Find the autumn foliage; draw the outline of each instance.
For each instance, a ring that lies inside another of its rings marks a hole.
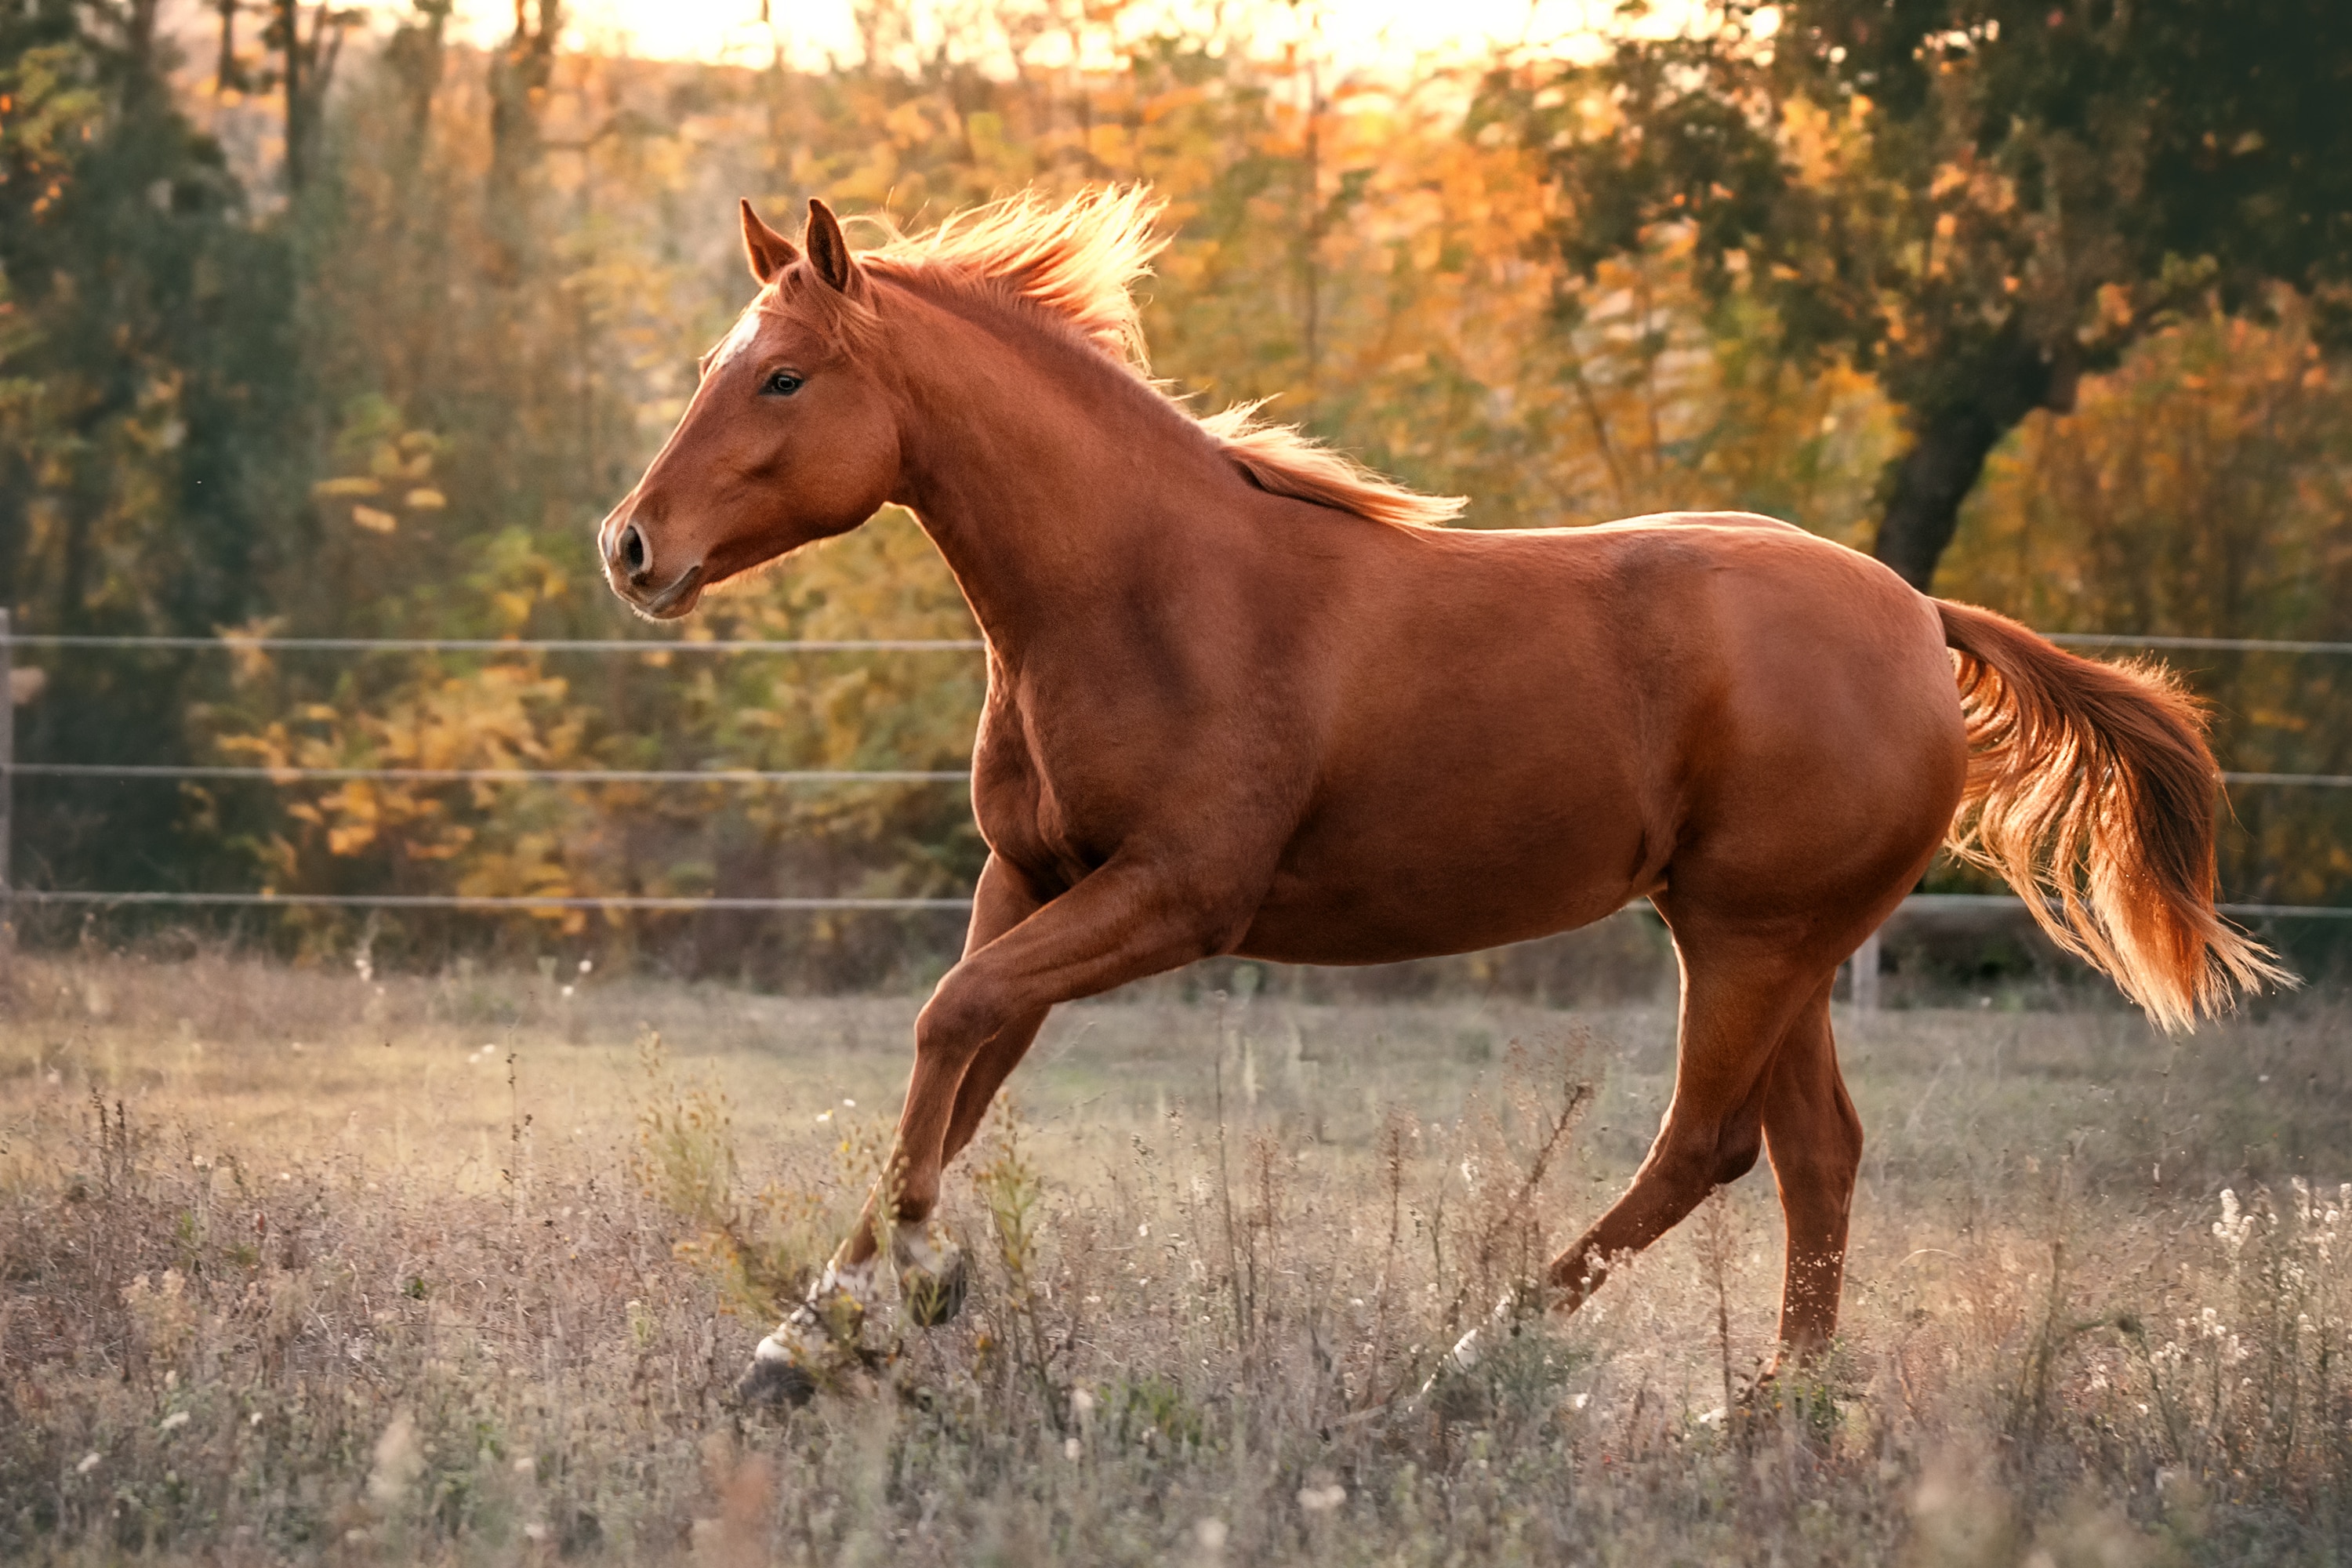
[[[1197,34],[1145,33],[1116,6],[862,11],[865,60],[821,68],[674,64],[562,50],[552,0],[488,52],[453,40],[446,5],[419,4],[383,37],[298,5],[292,37],[249,26],[174,66],[164,47],[16,0],[0,24],[0,567],[20,630],[220,633],[231,650],[191,658],[64,654],[19,722],[19,756],[322,767],[954,770],[966,754],[982,671],[967,654],[310,656],[237,646],[258,633],[529,638],[641,636],[601,587],[589,532],[680,411],[695,363],[749,294],[734,235],[738,195],[781,213],[811,194],[874,220],[872,243],[997,195],[1149,181],[1174,238],[1142,290],[1151,368],[1208,412],[1257,398],[1383,473],[1470,502],[1465,527],[1549,527],[1673,508],[1750,507],[1867,548],[1905,415],[1856,358],[1792,344],[1770,258],[1725,251],[1670,211],[1598,249],[1562,245],[1599,221],[1559,153],[1628,136],[1628,102],[1540,55],[1340,71],[1288,6],[1238,6]],[[2315,336],[2313,302],[2284,287],[2260,301],[2190,293],[2064,414],[2035,413],[1993,454],[1937,586],[2050,629],[2352,638],[2352,395]],[[62,785],[20,781],[19,877],[57,885],[520,894],[693,893],[953,896],[968,887],[982,850],[954,785],[250,784]],[[689,638],[956,638],[972,635],[959,594],[910,518],[893,513],[712,600]],[[2219,654],[2185,660],[2189,679],[2215,700],[2225,767],[2352,773],[2352,733],[2329,662]],[[2352,886],[2344,810],[2313,790],[2242,790],[2224,881],[2232,898],[2339,902]],[[782,975],[755,927],[720,918],[618,920],[557,910],[505,923],[506,941],[657,946],[688,968]],[[814,918],[792,974],[839,983],[950,950],[952,921]],[[1869,150],[1868,104],[1832,113],[1790,98],[1758,122],[1828,201]],[[406,916],[364,928],[386,945],[459,929]],[[330,950],[358,939],[356,915],[288,929]],[[163,228],[152,257],[118,242]]]

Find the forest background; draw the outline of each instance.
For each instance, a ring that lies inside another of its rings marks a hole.
[[[696,359],[748,299],[733,203],[748,194],[781,224],[810,195],[915,231],[992,195],[1147,179],[1167,197],[1172,243],[1146,292],[1153,370],[1205,411],[1256,396],[1383,472],[1472,501],[1465,527],[1574,525],[1667,508],[1751,508],[1886,557],[1916,581],[2058,631],[2352,641],[2352,381],[2339,358],[2352,251],[2337,104],[2352,79],[2325,5],[2265,4],[2221,38],[2179,6],[1920,5],[1900,26],[1848,0],[1710,9],[1671,29],[1633,9],[1572,47],[1340,70],[1317,47],[1312,11],[1263,0],[1181,21],[1109,0],[860,5],[860,58],[819,69],[651,61],[568,47],[562,0],[520,0],[503,47],[455,42],[448,0],[383,16],[289,0],[0,0],[0,595],[20,633],[218,636],[220,652],[19,651],[17,757],[89,763],[449,768],[957,769],[967,756],[982,673],[966,654],[678,657],[603,590],[591,535],[682,409]],[[16,779],[15,874],[22,886],[369,893],[958,896],[982,851],[956,786],[425,785]],[[366,916],[311,910],[240,917],[248,935],[368,963],[488,941],[517,954],[649,954],[683,971],[834,987],[917,973],[954,952],[954,920],[801,915],[793,942],[748,916]],[[973,635],[954,584],[910,518],[893,513],[711,601],[688,638],[954,638]],[[2250,772],[2352,774],[2352,723],[2334,658],[2198,651],[2170,656],[2213,704],[2223,765]],[[2236,791],[2222,870],[2228,898],[2352,904],[2352,791],[2256,785]],[[469,638],[644,637],[643,656],[268,654],[239,641],[266,634]]]

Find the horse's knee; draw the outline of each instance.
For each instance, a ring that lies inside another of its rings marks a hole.
[[[1002,1025],[1003,1010],[992,986],[984,979],[960,967],[946,975],[919,1015],[914,1031],[917,1056],[951,1058],[971,1055]]]

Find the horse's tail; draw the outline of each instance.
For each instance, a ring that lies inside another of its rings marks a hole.
[[[1948,645],[1955,652],[1969,752],[1965,789],[1948,845],[1961,858],[2003,876],[2053,941],[2106,973],[2167,1029],[2187,1028],[2231,1005],[2234,989],[2295,984],[2271,952],[2226,923],[2214,910],[2217,766],[2204,739],[2205,711],[2166,669],[2152,664],[2095,662],[2067,653],[2013,621],[1977,607],[1937,601]]]

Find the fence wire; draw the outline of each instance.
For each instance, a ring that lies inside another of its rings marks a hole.
[[[28,905],[432,909],[490,911],[777,911],[781,912],[969,910],[970,899],[630,896],[575,897],[15,889],[7,880],[8,784],[13,775],[84,779],[248,781],[284,784],[310,782],[384,782],[475,784],[817,786],[969,783],[967,770],[546,769],[463,769],[18,763],[13,760],[13,701],[0,697],[0,900]],[[982,652],[987,645],[980,639],[656,640],[635,638],[378,638],[267,636],[161,637],[14,633],[7,612],[0,610],[0,670],[9,669],[14,647],[257,653],[579,655],[645,657]],[[2352,656],[2352,642],[2105,633],[2043,634],[2058,644],[2296,656]],[[2234,903],[2219,907],[2235,919],[2352,919],[2352,907]],[[2234,785],[2352,788],[2352,775],[2242,772],[2222,774]],[[1906,910],[2024,907],[2011,895],[1919,894],[1905,900]]]

